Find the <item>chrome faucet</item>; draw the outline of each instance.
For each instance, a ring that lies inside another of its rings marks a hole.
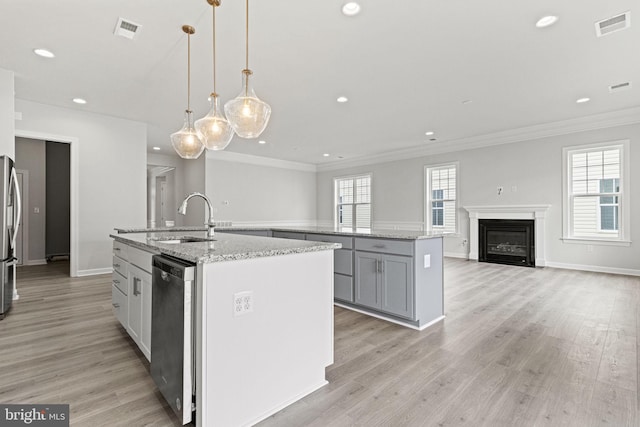
[[[194,197],[200,197],[204,199],[207,205],[209,214],[209,219],[204,224],[208,226],[208,231],[207,233],[208,237],[213,237],[215,224],[213,217],[213,209],[211,201],[207,196],[201,193],[197,192],[193,192],[186,197],[179,208],[177,212],[185,216],[186,212],[187,206],[189,200]]]

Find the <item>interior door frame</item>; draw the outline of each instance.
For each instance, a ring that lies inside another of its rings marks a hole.
[[[22,227],[22,239],[21,243],[22,247],[22,258],[21,263],[16,264],[20,266],[29,265],[29,197],[28,199],[29,191],[29,170],[16,169],[16,174],[22,175],[22,185],[20,188],[20,193],[22,209],[21,213],[22,217],[22,220],[19,226]]]
[[[71,277],[78,277],[79,218],[79,206],[78,202],[79,188],[78,172],[79,168],[79,137],[52,134],[45,132],[30,131],[18,129],[15,129],[14,136],[39,140],[66,143],[70,144],[70,236],[70,271],[69,273]]]

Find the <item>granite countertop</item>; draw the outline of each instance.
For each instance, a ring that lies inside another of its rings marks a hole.
[[[393,230],[385,229],[371,229],[352,231],[349,229],[343,229],[339,230],[332,227],[316,227],[312,226],[302,227],[270,227],[248,226],[233,226],[229,227],[216,227],[216,231],[220,233],[238,231],[272,231],[295,232],[315,234],[329,234],[358,237],[386,238],[390,239],[413,240],[436,238],[444,237],[444,233],[432,233],[421,231]],[[119,234],[153,232],[170,232],[193,231],[206,231],[206,226],[189,226],[185,227],[166,227],[144,228],[114,228]]]
[[[180,231],[172,227],[171,231],[133,232],[109,235],[115,240],[147,250],[165,254],[196,263],[208,263],[256,258],[319,251],[339,249],[342,245],[334,243],[327,243],[240,235],[225,233],[216,234],[211,240],[207,240],[206,231]],[[162,243],[163,240],[179,240],[185,238],[193,238],[202,239],[200,241],[181,243]]]

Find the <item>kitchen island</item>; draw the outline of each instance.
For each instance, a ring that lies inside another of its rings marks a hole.
[[[114,312],[144,353],[153,361],[149,343],[151,286],[149,273],[151,254],[162,254],[193,263],[196,267],[193,340],[194,344],[195,422],[197,426],[238,426],[256,423],[326,384],[325,368],[333,363],[333,251],[341,246],[334,243],[275,239],[220,233],[208,241],[205,232],[196,230],[149,232],[142,232],[111,235],[114,240]],[[236,312],[238,296],[250,296],[251,306],[240,315]]]

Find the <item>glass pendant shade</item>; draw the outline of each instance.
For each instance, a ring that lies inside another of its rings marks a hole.
[[[268,104],[257,97],[252,87],[250,80],[251,71],[246,68],[243,72],[243,87],[242,91],[236,98],[231,100],[226,103],[224,109],[228,120],[236,134],[243,138],[256,138],[263,132],[267,125],[271,114],[271,108]]]
[[[212,93],[210,97],[211,109],[207,115],[195,122],[195,127],[198,137],[207,149],[216,151],[225,149],[232,139],[234,131],[226,118],[221,113],[221,108],[219,104],[218,94]]]
[[[170,135],[170,137],[173,147],[179,156],[185,159],[197,159],[204,150],[204,146],[199,139],[193,124],[192,112],[189,110],[185,110],[185,118],[183,127],[178,131]]]

